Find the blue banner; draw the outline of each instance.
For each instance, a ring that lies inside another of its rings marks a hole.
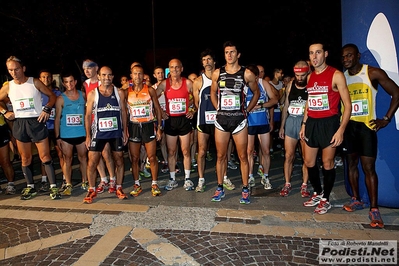
[[[353,43],[357,45],[361,54],[361,62],[367,64],[381,68],[386,71],[389,77],[399,85],[398,62],[397,52],[399,51],[399,0],[386,0],[382,1],[370,0],[341,0],[342,26],[342,44]],[[378,151],[376,163],[376,171],[379,178],[378,203],[381,206],[399,208],[399,113],[397,111],[390,124],[386,127],[378,131]],[[381,87],[377,87],[376,112],[378,118],[382,118],[386,113],[389,107],[390,97]],[[365,203],[369,203],[364,174],[359,163],[359,182],[360,192],[362,199]],[[345,182],[348,194],[353,195],[345,175]]]

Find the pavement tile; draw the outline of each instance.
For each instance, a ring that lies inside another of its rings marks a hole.
[[[294,167],[293,178],[293,190],[288,197],[282,198],[278,193],[284,181],[281,172],[282,160],[277,156],[272,160],[271,179],[275,189],[267,192],[259,185],[254,189],[250,205],[239,205],[240,189],[226,192],[226,196],[220,203],[211,203],[210,199],[216,186],[214,175],[214,163],[206,169],[207,189],[204,193],[189,193],[180,186],[172,191],[165,191],[161,197],[152,197],[150,191],[151,180],[142,180],[144,191],[139,197],[121,201],[115,199],[114,195],[101,194],[93,204],[86,204],[82,202],[85,192],[75,188],[71,196],[55,201],[49,199],[47,194],[38,196],[28,201],[21,201],[18,196],[0,195],[0,265],[163,265],[167,264],[184,265],[318,265],[319,239],[369,239],[378,240],[399,239],[399,210],[382,207],[381,211],[386,225],[385,229],[373,229],[369,226],[368,210],[351,213],[343,211],[341,205],[350,199],[344,190],[342,170],[337,169],[337,180],[331,198],[335,205],[326,215],[313,214],[313,209],[301,206],[304,199],[299,196],[299,186],[301,181],[299,167]],[[242,185],[238,170],[228,170],[229,177],[238,188]],[[133,184],[131,173],[126,171],[124,187],[128,192]],[[197,173],[192,173],[193,182],[197,183]],[[180,185],[183,181],[183,174],[177,176]],[[169,174],[161,174],[159,179],[167,179]],[[23,186],[24,182],[18,179],[19,186]],[[77,176],[77,187],[81,177]],[[41,178],[36,174],[35,179]]]

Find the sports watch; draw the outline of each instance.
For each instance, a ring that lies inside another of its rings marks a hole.
[[[383,120],[388,121],[388,123],[392,121],[391,120],[388,116],[383,116]]]

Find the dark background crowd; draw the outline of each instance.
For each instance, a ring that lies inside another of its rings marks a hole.
[[[322,8],[319,1],[311,0],[295,1],[291,0],[275,1],[243,1],[239,2],[223,1],[166,1],[157,0],[100,2],[92,0],[76,1],[2,1],[0,11],[0,33],[2,37],[0,56],[3,62],[12,54],[25,59],[28,75],[36,76],[40,68],[48,68],[54,73],[58,73],[65,68],[72,68],[79,72],[81,63],[85,58],[90,58],[102,65],[110,65],[117,77],[128,74],[130,63],[134,61],[142,62],[147,73],[151,73],[155,65],[166,67],[169,59],[175,57],[182,59],[185,73],[199,72],[201,65],[198,55],[202,50],[208,47],[216,51],[220,63],[223,62],[222,44],[225,40],[235,38],[242,44],[242,64],[255,63],[264,65],[267,76],[272,76],[272,72],[275,67],[283,68],[288,75],[294,63],[300,59],[308,59],[307,50],[311,38],[315,36],[326,36],[331,45],[332,49],[329,59],[331,65],[340,66],[341,28],[341,1],[325,1]],[[5,65],[0,72],[3,82],[8,76]]]

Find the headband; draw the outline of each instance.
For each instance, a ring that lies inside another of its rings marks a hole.
[[[86,61],[84,62],[83,63],[83,68],[90,68],[99,66],[96,64],[98,63],[96,63],[92,61]]]
[[[293,69],[295,73],[300,72],[309,72],[309,67],[305,66],[307,67],[294,67],[294,69]]]

